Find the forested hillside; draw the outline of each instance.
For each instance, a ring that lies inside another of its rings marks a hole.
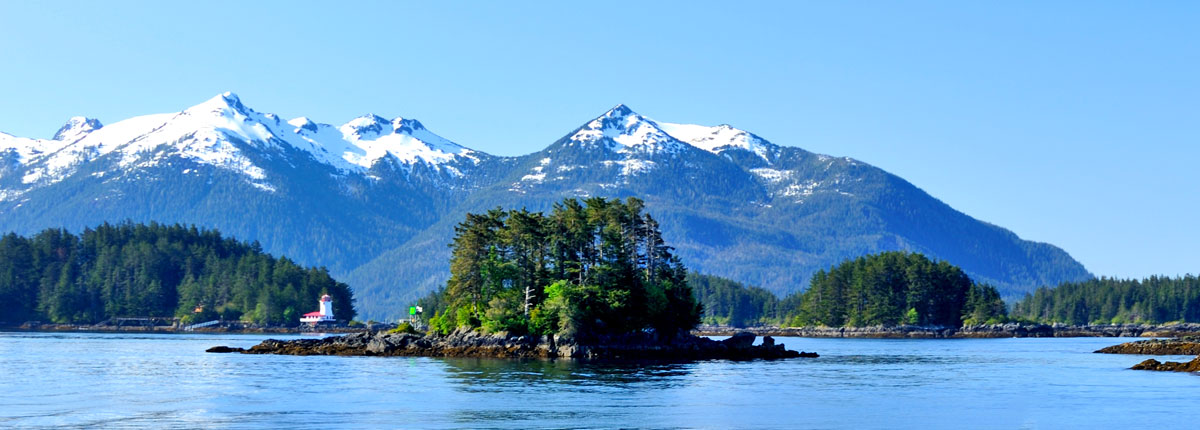
[[[763,324],[780,324],[779,314],[780,300],[774,293],[758,287],[747,286],[732,280],[716,276],[690,272],[686,278],[698,300],[703,306],[703,323],[707,324],[740,327],[745,327]]]
[[[122,223],[86,229],[78,236],[61,229],[49,229],[27,238],[11,233],[0,238],[0,297],[6,305],[6,312],[0,319],[9,325],[34,320],[62,323],[98,323],[114,317],[179,316],[187,320],[238,319],[257,323],[295,325],[302,314],[314,310],[321,294],[329,294],[334,298],[335,316],[346,321],[355,316],[350,289],[346,284],[335,281],[324,268],[303,267],[286,258],[276,258],[263,252],[257,243],[246,243],[223,237],[216,231],[176,225]],[[194,312],[198,306],[204,309],[199,315]]]

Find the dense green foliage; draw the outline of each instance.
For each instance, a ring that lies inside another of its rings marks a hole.
[[[1039,321],[1072,324],[1107,323],[1137,323],[1200,322],[1200,279],[1192,275],[1174,278],[1156,276],[1141,280],[1102,278],[1080,282],[1064,283],[1054,288],[1041,288],[1013,305],[1013,316]]]
[[[486,331],[562,335],[585,339],[598,335],[626,333],[651,329],[666,337],[692,328],[699,322],[700,308],[686,282],[686,270],[661,238],[657,221],[644,212],[642,202],[636,198],[620,199],[589,198],[582,204],[573,198],[562,201],[548,215],[524,210],[504,211],[498,208],[483,214],[470,214],[458,225],[452,246],[451,275],[444,291],[420,302],[435,314],[429,323],[443,333],[462,326],[481,327]]]
[[[0,238],[0,298],[7,306],[3,319],[10,323],[38,320],[60,323],[96,323],[115,317],[183,317],[185,322],[215,319],[240,319],[257,323],[295,325],[302,314],[316,309],[318,297],[326,293],[334,297],[335,315],[341,319],[351,319],[355,315],[350,291],[346,284],[337,282],[322,268],[304,268],[285,258],[276,258],[262,252],[258,243],[247,244],[223,237],[216,231],[173,225],[124,223],[117,225],[104,224],[94,229],[86,229],[78,236],[61,229],[48,229],[28,238],[11,233]],[[199,305],[204,309],[200,314],[193,312]]]
[[[713,276],[693,275],[688,279],[705,309],[704,319],[705,323],[738,326],[765,324],[804,326],[933,325],[957,327],[966,324],[998,323],[1006,320],[1006,307],[996,290],[989,286],[975,283],[960,269],[946,262],[934,262],[920,254],[897,252],[885,252],[846,262],[815,274],[807,291],[793,294],[781,299],[760,288],[748,287],[733,281]]]
[[[749,287],[735,281],[711,275],[689,273],[687,279],[704,310],[702,321],[706,324],[742,327],[771,323],[778,323],[777,310],[780,300],[772,293],[759,287]]]
[[[900,252],[885,252],[848,261],[832,268],[827,272],[823,270],[814,275],[809,288],[799,298],[799,311],[791,320],[798,325],[851,326],[894,325],[906,324],[957,327],[965,323],[970,324],[1001,320],[1005,315],[1005,305],[993,287],[975,283],[959,268],[944,261],[934,262],[920,254]]]

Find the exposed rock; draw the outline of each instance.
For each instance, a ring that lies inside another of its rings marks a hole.
[[[664,340],[647,333],[603,337],[586,343],[550,336],[537,337],[509,335],[505,333],[485,334],[470,330],[459,329],[447,336],[433,335],[422,336],[381,332],[351,334],[320,339],[305,339],[286,341],[269,339],[246,350],[232,351],[252,354],[401,356],[606,359],[702,360],[707,359],[776,359],[802,357],[818,357],[816,353],[799,352],[786,349],[783,344],[776,344],[772,338],[765,338],[762,345],[753,345],[756,336],[749,332],[741,333],[724,341],[686,335]]]
[[[205,352],[210,353],[223,353],[244,352],[244,348],[239,348],[224,346],[215,346],[206,350]]]
[[[1200,371],[1200,356],[1188,362],[1160,362],[1154,359],[1149,359],[1134,366],[1130,369],[1137,370],[1170,371],[1181,372],[1196,372]]]
[[[1183,337],[1172,339],[1151,339],[1125,343],[1107,347],[1094,351],[1098,353],[1121,354],[1156,355],[1200,355],[1200,338],[1194,337]]]
[[[731,348],[739,348],[739,349],[751,347],[756,338],[756,335],[747,331],[741,331],[721,342],[723,343]]]

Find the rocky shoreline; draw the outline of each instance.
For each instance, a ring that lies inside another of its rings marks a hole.
[[[733,328],[714,326],[702,326],[694,330],[693,334],[705,336],[725,336],[737,331],[746,331],[763,336],[825,338],[996,338],[1029,337],[1041,338],[1054,337],[1155,337],[1200,336],[1200,324],[1144,325],[1140,324],[1094,325],[1082,325],[1009,323],[1003,324],[966,326],[960,328],[933,326],[882,326],[860,327],[770,327]]]
[[[1170,339],[1151,339],[1124,343],[1100,349],[1094,353],[1148,355],[1198,355],[1195,359],[1188,362],[1160,362],[1154,359],[1149,359],[1135,365],[1130,369],[1140,370],[1186,372],[1200,372],[1200,337],[1190,336]]]
[[[550,336],[516,336],[504,334],[484,334],[470,330],[458,330],[448,336],[381,332],[366,332],[316,339],[305,339],[285,341],[270,339],[248,349],[221,346],[212,348],[206,352],[223,353],[303,355],[376,356],[408,356],[553,359],[560,358],[598,360],[697,360],[720,359],[742,360],[817,357],[816,353],[790,351],[767,336],[759,346],[753,344],[757,336],[748,332],[737,333],[728,339],[720,341],[688,335],[680,336],[665,342],[654,339],[652,335],[640,334],[602,338],[594,342],[582,343]]]
[[[1095,353],[1147,355],[1200,355],[1200,337],[1188,336],[1187,337],[1168,339],[1151,339],[1125,343],[1108,347],[1095,351]]]

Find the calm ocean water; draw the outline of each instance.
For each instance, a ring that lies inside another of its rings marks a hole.
[[[942,340],[778,339],[793,349],[820,352],[821,358],[771,362],[701,362],[685,364],[625,365],[467,359],[261,356],[203,353],[213,345],[249,347],[267,337],[246,335],[184,335],[2,332],[0,340],[0,427],[35,428],[88,427],[121,428],[698,428],[1198,428],[1200,409],[1195,407],[1200,379],[1196,375],[1140,372],[1125,369],[1147,357],[1092,354],[1094,349],[1128,340],[1111,338]]]

